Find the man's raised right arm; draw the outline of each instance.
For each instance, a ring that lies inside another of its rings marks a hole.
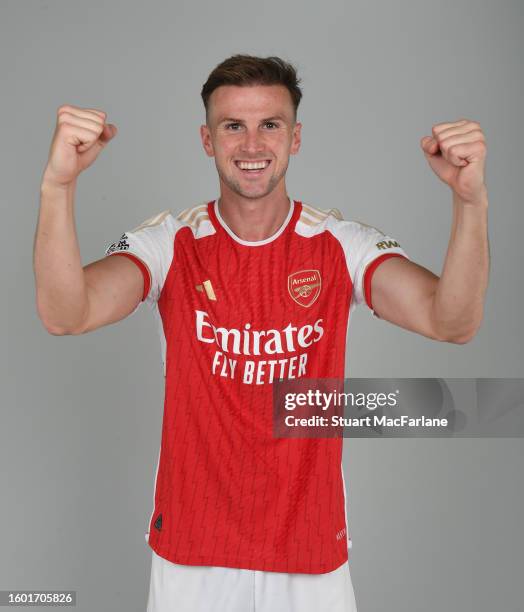
[[[64,105],[58,109],[57,124],[50,150],[49,159],[42,180],[40,194],[40,207],[33,249],[33,264],[36,288],[36,306],[39,317],[47,331],[54,335],[81,334],[118,321],[126,317],[136,308],[143,296],[144,278],[137,266],[126,257],[106,257],[82,267],[74,215],[74,202],[77,177],[85,169],[92,164],[100,152],[116,133],[116,126],[105,123],[106,114],[101,111]]]

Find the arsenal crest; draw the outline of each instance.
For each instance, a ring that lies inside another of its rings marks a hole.
[[[288,290],[290,295],[295,302],[301,306],[306,307],[310,307],[317,299],[321,290],[321,276],[319,270],[302,270],[297,272],[293,273],[288,276]]]

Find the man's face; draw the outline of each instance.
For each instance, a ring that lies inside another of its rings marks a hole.
[[[222,192],[228,189],[240,196],[254,199],[263,197],[271,193],[280,184],[285,192],[284,179],[291,154],[295,154],[299,151],[301,124],[294,121],[294,110],[290,94],[286,87],[279,85],[227,86],[219,86],[211,95],[209,102],[208,122],[200,128],[202,143],[208,156],[213,156],[220,179]],[[263,169],[248,169],[246,163],[263,162]]]

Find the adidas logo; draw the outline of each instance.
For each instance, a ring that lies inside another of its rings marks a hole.
[[[211,300],[216,301],[217,299],[213,288],[210,280],[205,280],[202,285],[196,285],[196,289],[201,292],[205,292],[209,300]]]

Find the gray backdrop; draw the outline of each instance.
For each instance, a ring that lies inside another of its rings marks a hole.
[[[462,346],[434,342],[375,319],[364,308],[355,312],[349,331],[347,374],[356,377],[523,377],[522,284],[523,3],[518,1],[321,2],[135,2],[3,1],[0,8],[2,94],[0,99],[4,301],[6,344],[1,421],[0,589],[77,589],[79,610],[145,611],[151,555],[143,536],[150,515],[161,424],[163,392],[159,342],[154,321],[145,307],[124,321],[81,337],[55,337],[47,334],[35,313],[32,250],[39,203],[39,187],[60,103],[104,109],[120,133],[78,182],[76,221],[84,263],[103,257],[104,248],[126,230],[166,207],[176,211],[218,194],[215,164],[203,153],[198,131],[204,117],[199,91],[212,67],[234,52],[279,55],[297,64],[305,93],[298,115],[304,126],[302,152],[291,160],[288,176],[289,195],[323,208],[338,206],[347,217],[375,225],[397,238],[413,260],[441,274],[451,223],[451,193],[427,165],[418,142],[436,123],[466,117],[480,121],[488,142],[487,178],[490,200],[491,277],[483,327],[472,343]],[[353,539],[350,564],[359,612],[521,610],[524,539],[522,527],[523,439],[345,440],[344,465],[348,488],[349,531]]]

